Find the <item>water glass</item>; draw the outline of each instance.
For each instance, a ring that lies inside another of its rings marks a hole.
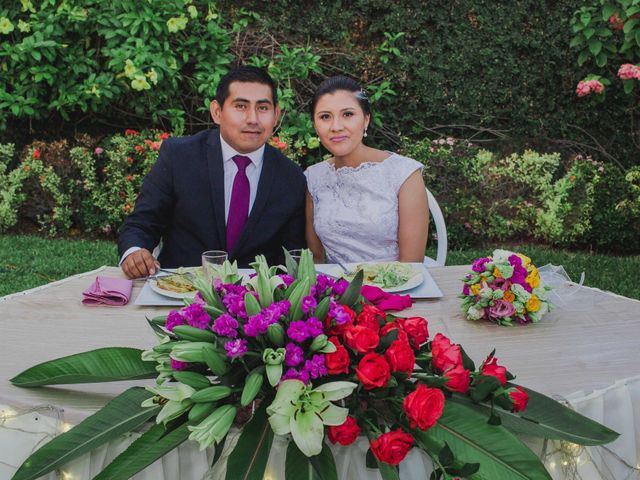
[[[290,249],[292,250],[288,250],[288,252],[296,263],[298,263],[300,262],[303,249]]]
[[[228,255],[226,251],[216,250],[210,250],[202,253],[202,262],[203,270],[205,277],[207,281],[212,282],[214,278],[218,277],[218,268],[228,259]]]

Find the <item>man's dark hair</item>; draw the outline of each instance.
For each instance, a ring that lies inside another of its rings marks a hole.
[[[338,75],[326,79],[319,85],[314,94],[311,103],[311,114],[313,119],[318,101],[321,97],[327,94],[331,94],[337,91],[346,91],[353,92],[357,100],[365,115],[371,115],[371,107],[366,93],[357,81],[349,77]]]
[[[272,99],[274,106],[277,104],[277,91],[274,81],[266,71],[257,67],[245,65],[232,69],[222,77],[217,87],[215,99],[222,108],[229,95],[229,90],[231,83],[235,82],[258,83],[266,85],[270,87],[272,94]]]

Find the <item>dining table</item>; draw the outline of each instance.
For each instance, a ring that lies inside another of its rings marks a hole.
[[[534,448],[554,479],[610,479],[639,478],[640,469],[640,301],[568,282],[572,301],[560,304],[536,323],[506,327],[486,322],[466,320],[461,308],[462,281],[470,266],[428,267],[428,273],[443,294],[435,298],[415,300],[408,310],[393,313],[402,316],[420,316],[427,319],[431,339],[439,332],[460,344],[478,366],[495,348],[495,357],[516,377],[514,382],[549,396],[620,433],[620,437],[609,445],[585,448],[559,441],[539,442]],[[165,314],[176,306],[136,305],[134,300],[146,284],[135,280],[130,302],[122,306],[87,306],[82,304],[82,293],[98,276],[125,278],[119,267],[105,266],[96,270],[83,273],[30,290],[0,297],[0,480],[9,479],[25,459],[42,444],[94,413],[127,388],[137,385],[152,385],[155,380],[145,380],[24,388],[12,385],[9,379],[30,367],[49,360],[99,348],[116,346],[148,349],[158,342],[146,319]],[[188,441],[136,475],[134,479],[204,479],[223,478],[223,473],[210,468],[214,453],[213,447],[200,452],[196,444]],[[140,434],[133,432],[74,460],[43,478],[83,479],[93,477]],[[365,467],[366,439],[361,439],[350,447],[332,447],[341,479],[379,478],[377,471]],[[413,451],[400,466],[400,477],[406,479],[428,474],[429,461]],[[285,448],[275,442],[264,479],[277,480]],[[225,451],[233,448],[233,440],[225,443]]]

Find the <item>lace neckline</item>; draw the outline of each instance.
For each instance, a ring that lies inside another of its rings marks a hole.
[[[357,166],[353,167],[349,166],[345,166],[336,168],[334,163],[329,162],[329,160],[324,161],[330,170],[337,173],[346,172],[355,172],[369,168],[377,165],[381,165],[387,161],[398,154],[394,152],[388,152],[390,155],[381,161],[369,161],[363,162]]]

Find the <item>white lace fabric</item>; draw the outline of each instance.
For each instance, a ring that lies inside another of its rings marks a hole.
[[[423,168],[422,164],[412,159],[392,152],[389,157],[380,162],[365,162],[356,167],[345,167],[337,168],[327,161],[316,164],[308,168],[305,173],[309,189],[314,205],[314,228],[324,247],[329,264],[339,262],[346,263],[368,261],[391,261],[399,259],[398,234],[398,194],[402,185],[412,173]]]

